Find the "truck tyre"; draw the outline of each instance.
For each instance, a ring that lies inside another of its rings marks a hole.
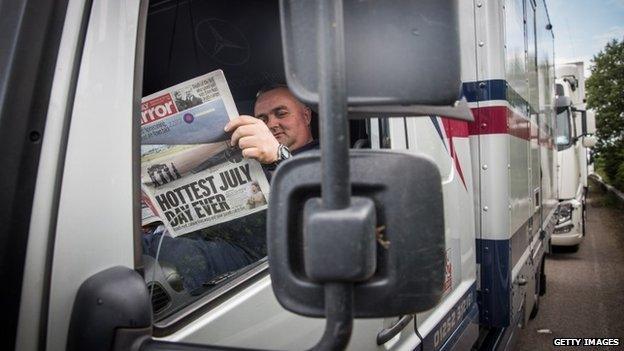
[[[581,214],[582,218],[581,221],[581,225],[582,237],[585,237],[586,233],[586,226],[587,210],[587,206],[586,204],[588,192],[588,187],[583,188],[583,194],[581,202]]]
[[[533,319],[538,315],[539,309],[540,296],[543,296],[546,292],[546,286],[545,263],[545,257],[543,257],[540,264],[540,268],[536,278],[536,285],[535,302],[532,309],[530,314],[529,319]]]
[[[545,255],[542,259],[541,264],[539,278],[538,284],[538,288],[539,296],[544,296],[546,292],[547,282],[546,283],[545,264]]]
[[[582,204],[581,212],[582,216],[582,224],[581,222],[582,230],[582,236],[585,237],[586,235],[586,221],[587,213],[586,215],[587,208],[586,204],[586,200],[584,197]]]

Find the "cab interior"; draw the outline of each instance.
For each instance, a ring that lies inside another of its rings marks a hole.
[[[268,85],[285,83],[278,0],[249,0],[205,1],[181,0],[151,0],[149,6],[144,49],[143,97],[185,81],[218,69],[223,70],[238,110],[240,114],[253,115],[253,107],[257,91]],[[246,272],[250,272],[250,267],[223,277],[215,277],[218,283],[206,282],[206,288],[199,292],[187,292],[180,281],[183,277],[175,265],[161,259],[157,261],[144,252],[145,278],[152,295],[152,303],[156,321],[164,319],[182,309],[191,302],[210,294],[214,287]],[[370,148],[370,120],[354,119],[349,122],[351,145],[355,148]],[[383,136],[388,129],[386,119],[376,119],[381,140],[387,140]],[[318,139],[318,116],[313,112],[312,131],[314,138]],[[382,147],[389,143],[379,142]]]

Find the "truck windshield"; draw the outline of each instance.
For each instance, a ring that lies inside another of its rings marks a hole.
[[[571,130],[570,125],[569,110],[567,109],[562,112],[557,114],[557,130],[556,143],[558,151],[565,149],[571,145]]]

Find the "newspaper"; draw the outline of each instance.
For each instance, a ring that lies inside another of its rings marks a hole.
[[[141,222],[143,226],[158,222],[162,222],[159,216],[158,218],[157,212],[151,201],[147,195],[144,191],[142,191],[141,198]]]
[[[224,132],[224,126],[229,120],[239,116],[222,71],[218,70],[142,98],[141,125],[141,180],[144,197],[142,202],[143,216],[143,225],[154,222],[154,216],[163,222],[173,237],[178,236],[254,213],[267,208],[270,188],[261,166],[258,162],[243,158],[240,150],[229,145],[229,135]]]

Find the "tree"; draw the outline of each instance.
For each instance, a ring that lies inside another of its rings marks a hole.
[[[596,110],[596,118],[598,143],[595,149],[599,164],[603,167],[606,176],[613,185],[624,191],[624,39],[620,41],[614,39],[605,46],[604,50],[595,55],[592,61],[594,65],[591,69],[591,75],[586,81],[587,107]]]

